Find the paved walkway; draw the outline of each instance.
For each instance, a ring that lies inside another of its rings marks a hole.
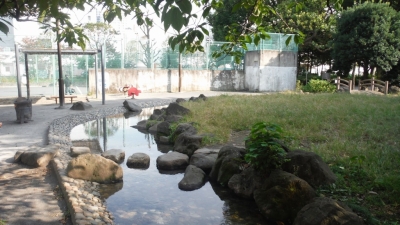
[[[76,111],[68,109],[73,105],[66,101],[63,109],[58,109],[60,104],[55,104],[55,100],[48,100],[44,97],[32,105],[32,121],[22,124],[16,122],[16,114],[13,104],[4,105],[0,105],[0,121],[3,125],[0,129],[0,218],[0,225],[3,222],[8,225],[34,225],[73,224],[65,216],[67,209],[55,175],[50,166],[46,168],[29,168],[20,164],[13,163],[13,157],[17,151],[29,148],[31,146],[43,146],[47,145],[48,141],[47,137],[49,124],[55,119],[64,117],[70,114],[82,113],[82,111]],[[250,94],[252,93],[203,91],[199,92],[163,93],[143,93],[134,100],[140,102],[161,99],[171,99],[196,97],[203,93],[207,97],[225,94]],[[124,100],[130,99],[122,94],[106,95],[105,104],[103,104],[100,94],[99,99],[89,98],[90,103],[95,109],[99,109],[118,106],[122,106]],[[79,96],[76,101],[86,101],[86,96]]]

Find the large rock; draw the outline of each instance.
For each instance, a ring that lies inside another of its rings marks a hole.
[[[218,154],[220,150],[218,149],[214,149],[203,148],[196,150],[192,156],[190,158],[190,165],[193,165],[201,169],[207,174],[211,173],[212,168],[214,165],[218,156]]]
[[[91,151],[89,147],[74,146],[70,148],[71,157],[76,157],[80,155],[85,154],[91,153]]]
[[[159,156],[156,161],[157,163],[157,168],[160,170],[180,170],[184,169],[188,166],[189,162],[189,157],[186,155],[181,153],[175,152],[170,152],[166,154]]]
[[[150,164],[150,158],[147,154],[143,153],[134,153],[128,158],[127,163],[127,167],[132,168],[145,169],[149,168]]]
[[[329,198],[323,197],[318,197],[313,199],[310,203],[303,207],[298,213],[293,223],[293,225],[349,225],[363,225],[364,223],[362,219],[343,203],[334,200]]]
[[[148,132],[153,133],[151,134],[156,134],[158,131],[158,125],[162,122],[157,121],[154,123],[152,122],[151,124],[149,122],[151,121],[148,121],[147,126],[148,126],[150,125],[149,130],[148,128]]]
[[[267,179],[266,183],[261,188],[254,191],[253,195],[256,203],[261,213],[267,218],[272,220],[279,221],[289,224],[293,222],[298,212],[316,196],[316,193],[312,187],[305,181],[299,178],[294,175],[281,170],[274,170]]]
[[[190,110],[182,106],[175,102],[171,102],[166,109],[166,115],[179,115],[181,116],[186,115],[190,113]]]
[[[175,140],[173,149],[174,151],[182,153],[188,155],[189,157],[193,155],[194,151],[195,151],[201,147],[202,139],[203,141],[203,136],[188,134],[190,133],[182,133]]]
[[[147,132],[147,120],[141,120],[143,121],[139,121],[136,125],[130,126],[134,128],[135,128],[139,130],[143,130],[141,131],[146,130]]]
[[[90,103],[85,103],[81,101],[79,101],[75,103],[74,102],[71,108],[69,109],[74,110],[88,110],[93,108],[92,105],[88,104]]]
[[[220,185],[226,186],[233,175],[240,173],[241,171],[240,167],[245,155],[246,151],[244,148],[239,148],[232,146],[223,146],[220,150],[216,161],[209,175],[211,180],[217,181]]]
[[[122,168],[118,164],[111,160],[105,158],[99,155],[91,154],[84,154],[72,159],[68,164],[66,171],[68,176],[72,178],[86,180],[94,182],[103,183],[110,183],[123,180],[123,172]]]
[[[115,162],[119,164],[123,162],[125,158],[125,152],[123,150],[119,149],[111,149],[106,151],[101,154],[102,156]]]
[[[17,151],[15,155],[14,156],[14,161],[16,162],[20,162],[23,164],[33,167],[43,167],[47,166],[50,161],[57,156],[58,156],[60,150],[60,146],[56,144],[57,145],[48,145],[44,147],[35,146],[30,148],[27,150],[23,150]]]
[[[206,180],[206,175],[203,170],[195,166],[191,165],[188,165],[185,171],[185,174],[182,180],[179,182],[178,187],[182,190],[186,191],[190,191],[195,190],[200,188],[205,184]]]
[[[169,115],[165,116],[165,117],[164,121],[171,123],[175,123],[180,121],[183,117],[184,116],[174,115]]]
[[[287,158],[291,160],[287,162],[282,165],[282,169],[297,176],[306,181],[315,188],[319,187],[321,185],[333,184],[336,180],[336,176],[330,169],[328,165],[324,162],[320,156],[314,153],[301,150],[294,150],[287,153]]]
[[[131,101],[126,100],[123,102],[123,106],[128,110],[132,112],[140,112],[142,111],[142,107],[141,107],[137,105]]]
[[[262,185],[264,179],[262,177],[259,173],[255,171],[253,167],[248,167],[239,174],[236,174],[232,176],[228,183],[228,187],[232,190],[235,192],[234,193],[241,197],[250,199],[253,198],[253,194],[255,190],[259,189]]]
[[[157,126],[157,134],[160,135],[169,136],[171,133],[170,123],[166,121],[164,121],[160,123]]]
[[[188,123],[180,123],[176,128],[171,136],[176,137],[183,133],[192,134],[197,134],[197,130],[192,124]]]

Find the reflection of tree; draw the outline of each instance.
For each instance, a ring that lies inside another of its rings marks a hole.
[[[99,127],[97,121],[91,121],[84,124],[84,128],[85,132],[89,137],[90,138],[97,138],[98,132],[99,130],[100,136],[103,136],[104,134],[102,127],[103,127],[103,120],[100,120]],[[106,128],[107,136],[109,137],[114,135],[118,130],[120,126],[119,125],[120,117],[116,117],[114,118],[107,118],[106,121]]]

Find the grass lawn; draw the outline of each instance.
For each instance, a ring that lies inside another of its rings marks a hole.
[[[187,102],[182,105],[188,108],[193,112],[184,119],[195,123],[200,133],[211,133],[216,136],[208,143],[223,143],[227,141],[232,131],[249,130],[254,123],[262,121],[278,124],[292,139],[285,143],[292,149],[301,149],[311,151],[320,155],[331,168],[338,178],[336,183],[328,187],[322,187],[317,191],[322,195],[329,196],[346,203],[355,211],[364,217],[368,224],[399,224],[400,216],[400,96],[389,96],[337,94],[302,94],[286,93],[284,94],[269,94],[252,96],[244,95],[225,95],[209,98],[204,102]]]

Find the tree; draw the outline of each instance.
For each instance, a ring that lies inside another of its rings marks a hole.
[[[159,57],[160,51],[157,51],[155,47],[156,44],[154,40],[151,40],[150,36],[150,32],[153,27],[151,23],[140,26],[140,28],[144,35],[146,39],[144,43],[141,41],[139,42],[142,49],[144,53],[142,58],[138,59],[148,68],[152,68],[155,61],[156,62],[157,61]]]
[[[126,16],[130,15],[136,18],[138,26],[145,24],[152,25],[152,19],[147,15],[143,13],[143,8],[149,6],[153,8],[156,15],[160,17],[166,32],[170,27],[177,33],[169,39],[169,45],[173,48],[179,45],[179,52],[187,52],[204,51],[203,41],[205,35],[210,35],[207,26],[207,22],[203,22],[207,17],[211,11],[224,6],[220,0],[169,0],[165,1],[161,0],[137,1],[120,0],[114,1],[86,0],[57,0],[59,1],[45,0],[40,1],[32,0],[17,0],[15,1],[4,1],[0,2],[0,16],[16,18],[18,21],[27,20],[34,20],[43,23],[43,27],[54,32],[61,31],[57,41],[63,41],[71,45],[76,44],[84,49],[87,38],[80,24],[73,25],[70,21],[70,13],[77,10],[90,10],[96,7],[102,8],[104,11],[103,16],[106,22],[110,22],[117,18],[121,20],[123,15]],[[232,12],[242,9],[248,11],[245,17],[242,21],[232,23],[228,27],[228,34],[225,39],[231,43],[222,46],[221,54],[224,53],[232,54],[238,63],[242,57],[240,53],[232,51],[239,46],[246,50],[246,44],[253,43],[258,44],[260,40],[267,37],[266,29],[267,25],[264,21],[265,17],[275,14],[275,4],[265,4],[265,1],[253,0],[240,0],[233,7]],[[294,3],[297,12],[301,11],[301,5],[308,0],[300,0]],[[0,30],[6,34],[8,31],[5,22],[0,20]],[[200,18],[193,9],[192,4],[203,10]],[[297,33],[295,37],[295,42],[301,42],[302,38],[301,34]],[[329,0],[337,5],[344,0]],[[50,22],[44,24],[44,18],[51,18]],[[330,3],[326,7],[331,8]],[[275,0],[269,2],[280,2]]]
[[[208,21],[212,27],[213,39],[216,41],[226,41],[225,37],[228,35],[229,31],[227,25],[234,23],[243,23],[247,14],[251,12],[249,10],[239,9],[233,13],[232,11],[234,6],[239,3],[240,0],[223,0],[224,7],[217,8],[214,12],[207,17]]]
[[[101,46],[106,43],[114,40],[115,35],[119,34],[118,33],[111,25],[104,23],[99,22],[97,23],[88,23],[83,26],[84,32],[87,36],[89,39],[89,46],[93,49],[101,49]]]
[[[337,22],[337,32],[334,37],[334,46],[333,50],[334,68],[341,70],[346,74],[350,71],[352,64],[356,63],[364,68],[363,78],[367,78],[369,73],[369,69],[376,66],[384,71],[389,71],[393,66],[397,64],[400,58],[400,14],[387,4],[381,3],[374,3],[366,2],[343,11]]]

